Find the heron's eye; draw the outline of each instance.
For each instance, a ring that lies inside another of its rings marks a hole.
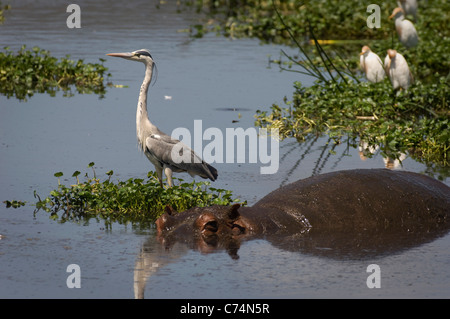
[[[140,56],[140,54],[138,53],[133,54],[139,58]]]

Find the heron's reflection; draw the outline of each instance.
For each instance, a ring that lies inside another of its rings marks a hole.
[[[137,257],[134,269],[134,294],[136,299],[143,299],[146,285],[149,278],[160,269],[169,264],[178,260],[182,256],[188,252],[189,247],[181,243],[176,243],[169,249],[163,245],[157,240],[155,235],[148,238],[142,245]]]

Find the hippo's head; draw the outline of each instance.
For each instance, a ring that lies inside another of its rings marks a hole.
[[[175,242],[180,241],[191,244],[192,248],[198,249],[202,252],[207,253],[217,249],[226,249],[232,258],[237,258],[237,250],[239,249],[241,239],[251,234],[253,229],[248,219],[240,215],[239,211],[240,205],[236,204],[230,206],[221,206],[217,205],[208,207],[196,207],[180,213],[176,212],[168,205],[164,214],[156,220],[156,224],[158,237],[163,244],[167,247],[172,246]]]

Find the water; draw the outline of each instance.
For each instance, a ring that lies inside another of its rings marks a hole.
[[[135,294],[149,298],[245,298],[388,297],[450,297],[450,277],[449,234],[429,243],[390,255],[362,260],[330,258],[280,250],[264,240],[246,241],[239,250],[239,260],[231,259],[225,251],[206,255],[177,245],[171,252],[162,251],[155,239],[154,229],[138,230],[128,225],[114,224],[110,231],[100,221],[81,226],[73,223],[57,224],[41,211],[34,217],[31,205],[13,210],[0,205],[0,298],[134,298]],[[0,30],[0,44],[16,50],[24,43],[30,48],[36,45],[59,57],[69,54],[74,59],[96,62],[107,53],[149,48],[158,66],[157,83],[150,88],[149,113],[154,123],[167,133],[178,127],[193,129],[195,119],[202,119],[203,128],[252,127],[256,109],[268,109],[272,103],[282,104],[284,96],[292,96],[292,82],[312,83],[312,79],[268,67],[268,54],[278,58],[281,46],[259,45],[257,40],[229,40],[212,35],[192,42],[185,33],[178,32],[196,21],[197,16],[189,11],[177,15],[174,5],[163,5],[158,11],[150,1],[77,1],[81,8],[82,29],[66,28],[66,4],[46,1],[16,0]],[[36,94],[25,103],[0,96],[0,201],[15,199],[35,202],[33,190],[45,197],[57,184],[54,172],[64,171],[63,183],[70,184],[74,170],[87,171],[86,165],[94,160],[99,176],[112,168],[118,178],[142,177],[153,168],[137,150],[135,134],[135,108],[143,71],[143,65],[108,57],[106,63],[115,84],[125,84],[130,88],[109,88],[104,100],[95,95],[79,95],[69,98]],[[259,174],[260,164],[214,164],[220,175],[215,187],[230,189],[250,205],[281,185],[319,173],[343,169],[385,167],[380,155],[362,162],[357,150],[350,149],[350,156],[342,156],[347,146],[336,147],[337,155],[321,156],[326,137],[300,145],[288,139],[280,144],[280,169],[276,175]],[[81,269],[81,289],[68,289],[66,284],[68,264],[78,264]],[[367,266],[374,263],[381,267],[381,289],[367,289]],[[403,162],[403,169],[422,173],[426,167],[408,158]],[[191,181],[189,175],[176,175]]]

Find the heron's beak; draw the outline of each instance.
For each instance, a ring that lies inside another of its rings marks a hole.
[[[360,52],[359,56],[360,55],[362,55],[366,52]]]
[[[133,57],[133,54],[129,52],[124,52],[126,53],[113,53],[105,54],[108,56],[119,57],[127,59],[129,59]]]

